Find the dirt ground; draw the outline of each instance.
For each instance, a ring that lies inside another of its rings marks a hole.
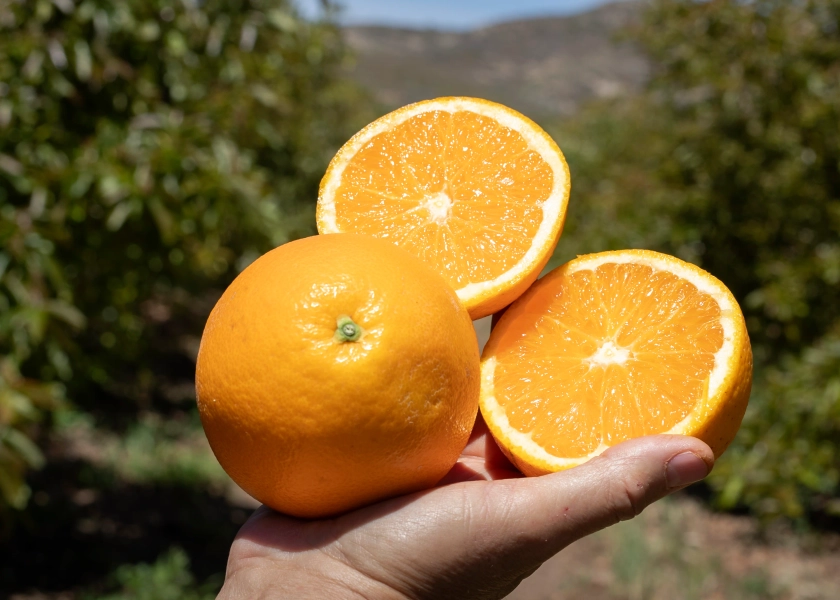
[[[584,598],[588,600],[649,599],[722,600],[739,599],[832,600],[840,598],[840,536],[802,537],[785,531],[761,535],[755,521],[748,517],[711,513],[692,497],[681,495],[648,508],[636,521],[623,523],[574,544],[547,562],[509,596],[509,600],[567,600]]]

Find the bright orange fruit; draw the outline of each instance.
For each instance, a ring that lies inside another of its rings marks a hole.
[[[301,517],[321,517],[336,514],[388,497],[431,487],[453,466],[467,441],[478,410],[479,360],[477,343],[469,316],[445,280],[418,259],[391,244],[366,236],[344,234],[312,237],[288,243],[262,256],[237,277],[220,299],[207,320],[198,356],[196,383],[199,412],[209,443],[225,471],[249,494],[278,511]]]
[[[556,245],[563,226],[570,189],[570,174],[561,150],[541,128],[518,112],[496,103],[473,98],[453,97],[426,101],[406,106],[371,123],[345,144],[331,162],[321,184],[317,210],[319,233],[355,232],[386,239],[418,256],[447,279],[474,319],[494,313],[522,294],[541,272]]]
[[[514,464],[526,474],[533,475],[570,468],[629,438],[658,433],[684,434],[701,438],[720,456],[735,436],[746,408],[751,388],[752,354],[743,316],[730,291],[709,273],[673,257],[645,250],[625,250],[581,256],[545,276],[508,308],[493,331],[482,355],[481,411],[495,439]]]

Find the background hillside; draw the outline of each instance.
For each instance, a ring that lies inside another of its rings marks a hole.
[[[371,92],[384,107],[390,109],[423,99],[446,95],[469,95],[491,99],[509,105],[532,117],[570,115],[583,101],[593,98],[609,98],[639,89],[648,76],[649,66],[638,46],[619,39],[618,31],[639,19],[643,6],[640,2],[619,2],[577,16],[538,18],[503,23],[466,32],[403,29],[379,26],[358,26],[345,28],[346,41],[357,57],[350,71],[352,77]]]

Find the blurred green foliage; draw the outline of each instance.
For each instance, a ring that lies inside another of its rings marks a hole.
[[[184,412],[165,419],[157,412],[144,412],[125,429],[117,433],[98,428],[94,419],[89,413],[71,410],[61,410],[54,413],[53,428],[58,437],[97,450],[85,457],[96,470],[103,484],[107,481],[116,484],[190,486],[210,492],[223,492],[230,484],[230,480],[215,458],[209,446],[196,411]]]
[[[608,543],[603,555],[611,558],[613,597],[629,600],[656,600],[660,599],[701,600],[712,598],[729,598],[741,600],[771,600],[789,597],[790,582],[783,583],[764,566],[736,569],[698,535],[698,530],[703,527],[696,518],[701,509],[686,499],[666,498],[638,518],[611,527],[595,535]]]
[[[181,548],[173,548],[163,554],[152,564],[141,563],[134,565],[122,565],[111,575],[111,579],[117,590],[107,595],[84,595],[83,600],[211,600],[216,597],[220,585],[214,578],[203,584],[198,584],[191,572],[189,558]]]
[[[219,290],[260,253],[290,239],[314,233],[313,216],[318,182],[335,150],[368,119],[366,99],[340,76],[346,53],[338,31],[332,23],[303,21],[287,0],[36,0],[0,3],[0,357],[0,502],[22,508],[29,493],[24,481],[25,469],[41,464],[38,421],[68,398],[103,422],[123,414],[130,423],[141,409],[191,398],[191,391],[178,388],[189,378],[202,324]]]
[[[744,309],[756,359],[756,382],[751,404],[738,439],[719,462],[710,479],[720,507],[746,506],[759,515],[804,519],[815,513],[840,515],[840,126],[840,0],[755,0],[747,3],[733,0],[655,0],[633,36],[649,51],[655,76],[644,96],[593,106],[570,122],[555,127],[553,133],[568,155],[574,180],[568,227],[558,247],[558,263],[580,253],[620,247],[646,247],[667,251],[704,266],[731,288]]]

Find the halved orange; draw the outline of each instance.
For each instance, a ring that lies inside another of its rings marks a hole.
[[[482,356],[481,412],[499,446],[524,474],[535,475],[573,467],[632,437],[663,433],[691,435],[704,440],[718,457],[733,439],[745,412],[751,388],[752,356],[744,319],[737,302],[724,284],[702,269],[671,256],[644,250],[624,250],[581,256],[543,277],[507,309],[492,332]]]
[[[541,272],[556,245],[563,226],[570,189],[570,174],[563,154],[551,138],[535,123],[510,108],[485,100],[450,96],[409,105],[378,119],[350,139],[333,158],[321,183],[317,209],[317,227],[321,234],[348,232],[370,235],[391,241],[424,260],[446,278],[474,320],[496,312],[522,294]]]

